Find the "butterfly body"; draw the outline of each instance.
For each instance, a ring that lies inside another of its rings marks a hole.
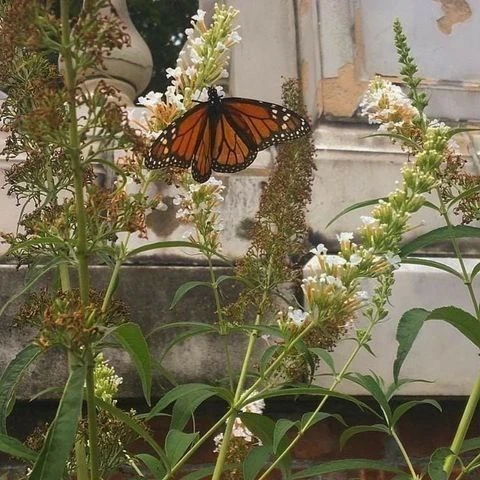
[[[221,98],[215,88],[211,87],[208,91],[208,101],[200,103],[188,111],[181,117],[166,127],[152,145],[149,158],[144,162],[147,168],[162,168],[170,166],[185,168],[192,167],[193,178],[199,182],[204,182],[210,177],[212,170],[219,172],[236,172],[244,169],[252,163],[258,152],[272,145],[289,141],[307,134],[310,130],[308,123],[298,114],[279,105],[255,100],[236,97]]]

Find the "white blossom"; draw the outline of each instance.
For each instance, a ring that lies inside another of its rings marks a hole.
[[[353,240],[354,236],[353,232],[341,232],[341,233],[336,235],[338,242],[343,243],[343,242],[347,242]]]
[[[349,263],[353,266],[355,266],[361,263],[362,261],[362,256],[356,253],[354,253],[350,256],[349,261]]]
[[[206,11],[199,9],[198,9],[196,14],[192,16],[192,20],[197,21],[203,21],[206,13]]]
[[[308,317],[309,313],[304,311],[300,309],[294,309],[290,306],[288,309],[288,312],[287,317],[297,326],[302,326],[302,325]]]
[[[395,254],[392,252],[388,252],[385,254],[385,258],[389,264],[393,266],[394,268],[398,268],[399,267],[401,262],[401,258],[400,256]]]
[[[347,261],[344,258],[337,255],[330,255],[332,256],[327,256],[325,260],[326,264],[332,266],[340,266],[345,265]]]
[[[377,219],[374,218],[370,216],[361,216],[360,219],[361,221],[365,226],[370,225],[371,225],[377,222]]]
[[[319,256],[326,255],[328,250],[327,249],[323,243],[321,243],[316,246],[316,247],[311,249],[310,252],[311,253],[312,253]]]
[[[140,96],[138,99],[138,103],[141,105],[148,107],[153,107],[162,101],[163,94],[159,92],[155,92],[151,91],[144,96]]]

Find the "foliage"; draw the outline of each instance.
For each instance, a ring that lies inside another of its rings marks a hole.
[[[110,5],[108,0],[93,0],[73,17],[68,0],[61,0],[57,17],[49,2],[21,1],[0,3],[0,81],[9,95],[1,111],[9,138],[4,155],[25,158],[7,172],[8,191],[22,206],[18,232],[1,234],[12,257],[30,273],[21,294],[30,294],[16,316],[17,327],[26,324],[35,328],[34,339],[15,357],[0,378],[0,451],[21,458],[29,468],[27,479],[52,479],[74,474],[80,480],[104,478],[122,466],[142,477],[145,468],[157,479],[175,479],[198,449],[209,444],[217,454],[215,464],[187,474],[182,478],[264,479],[276,469],[286,478],[309,478],[323,474],[362,468],[383,470],[402,476],[402,471],[378,461],[357,458],[332,461],[294,472],[291,451],[308,429],[327,418],[345,424],[343,417],[323,410],[330,397],[340,398],[375,415],[377,424],[349,426],[341,437],[342,446],[353,437],[372,430],[393,437],[412,479],[418,475],[397,430],[402,416],[419,404],[440,408],[435,400],[414,400],[392,407],[391,400],[409,380],[400,378],[401,367],[425,320],[445,321],[479,346],[479,307],[471,282],[480,269],[467,273],[457,239],[478,236],[477,227],[451,224],[451,212],[462,212],[465,223],[479,215],[475,179],[464,181],[463,164],[450,137],[457,132],[424,114],[427,98],[419,89],[418,70],[398,21],[394,28],[407,96],[399,87],[375,78],[361,106],[371,122],[412,156],[402,169],[402,179],[395,191],[379,200],[358,203],[346,211],[373,204],[371,215],[361,217],[358,231],[338,234],[338,252],[330,256],[322,243],[311,250],[313,272],[301,282],[302,302],[283,289],[286,283],[300,283],[299,260],[304,253],[307,230],[305,210],[310,200],[314,169],[314,147],[310,136],[281,147],[251,229],[251,248],[235,267],[233,275],[217,277],[212,261],[217,257],[228,261],[221,252],[222,232],[220,208],[225,188],[217,178],[199,185],[187,173],[173,169],[147,173],[142,165],[154,137],[206,94],[204,90],[228,76],[229,50],[241,40],[235,25],[236,9],[216,5],[209,26],[201,9],[194,15],[175,68],[166,71],[170,83],[165,93],[151,92],[138,100],[145,110],[140,119],[120,105],[118,92],[101,81],[92,91],[80,87],[92,69],[99,69],[107,52],[129,44],[128,34],[116,16],[102,14]],[[209,266],[210,280],[189,282],[178,289],[170,305],[172,309],[196,287],[210,287],[217,311],[214,325],[194,319],[155,327],[147,336],[129,318],[128,309],[114,297],[122,265],[135,254],[176,246],[192,248]],[[351,363],[361,350],[373,353],[369,342],[376,326],[386,319],[397,267],[421,247],[440,240],[450,240],[460,263],[459,271],[432,261],[428,264],[463,280],[471,296],[473,314],[453,306],[409,310],[400,320],[396,337],[399,343],[392,386],[376,375],[351,372]],[[54,420],[33,432],[24,444],[7,434],[6,422],[18,383],[28,367],[53,346],[64,351],[70,372]],[[215,385],[199,383],[176,385],[150,407],[153,369],[173,347],[191,335],[212,334],[226,348],[225,380]],[[146,215],[152,208],[167,209],[161,198],[148,195],[151,183],[165,180],[179,188],[174,203],[178,220],[192,227],[185,241],[155,242],[131,249],[131,236],[147,237]],[[458,460],[462,477],[478,467],[478,441],[463,442],[480,395],[480,380],[475,387],[451,445],[433,452],[426,470],[433,479],[448,478]],[[126,351],[137,369],[147,405],[148,413],[124,412],[117,404],[118,387],[122,380],[101,353],[110,345]],[[265,399],[303,395],[317,399],[315,409],[295,418],[274,420],[264,414]],[[401,247],[404,234],[412,229],[411,215],[425,207],[434,208],[446,224]],[[188,422],[203,403],[215,397],[226,406],[206,433]],[[290,79],[284,83],[283,100],[286,106],[305,115],[300,84]],[[149,350],[148,339],[169,329],[182,328],[157,359]],[[361,387],[379,404],[375,408],[353,397],[337,392],[338,385],[345,380]],[[110,267],[109,279],[102,290],[92,290],[89,264],[95,261]],[[353,341],[353,349],[342,367],[335,364],[329,352],[344,336]],[[230,361],[230,348],[240,332],[247,338],[240,371],[235,372]],[[170,427],[165,439],[159,442],[149,430],[149,422],[159,415],[170,417]],[[100,186],[93,172],[93,163],[108,167],[117,175],[113,187]],[[226,304],[221,291],[226,280],[239,283],[244,291],[234,303]],[[53,269],[61,280],[42,290],[33,290],[38,280]],[[149,447],[148,453],[130,454],[128,445],[140,437]],[[329,388],[311,383],[317,375],[331,375]],[[61,55],[59,72],[48,62],[53,55]],[[125,157],[113,163],[113,150],[125,150]],[[472,461],[460,461],[463,451],[474,452]],[[426,202],[426,194],[437,193],[437,204]],[[366,278],[372,283],[370,295],[361,286]],[[261,360],[254,361],[254,349],[263,348]],[[356,326],[358,316],[364,317],[365,328]],[[133,192],[126,185],[134,183],[139,187]],[[74,273],[78,287],[72,289]]]

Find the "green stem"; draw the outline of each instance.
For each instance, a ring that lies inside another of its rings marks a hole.
[[[81,160],[81,148],[78,130],[76,97],[77,77],[73,61],[69,10],[70,4],[69,0],[61,0],[60,7],[62,34],[62,39],[63,76],[68,95],[69,125],[69,153],[71,161],[73,175],[75,207],[77,224],[76,229],[76,253],[78,265],[78,277],[80,296],[83,306],[87,305],[89,300],[89,280],[87,246],[86,218],[84,200],[83,171]],[[87,376],[86,387],[89,442],[90,480],[100,480],[99,471],[97,421],[94,399],[94,361],[92,352],[89,346],[86,353],[87,367]]]
[[[466,465],[455,479],[455,480],[459,480],[465,476],[466,474],[470,473],[470,470],[474,468],[478,463],[480,460],[480,454],[478,454]]]
[[[316,417],[330,397],[329,395],[325,395],[321,401],[305,423],[303,427],[299,429],[297,434],[290,442],[287,448],[279,455],[258,480],[264,480],[276,467],[298,442],[315,420]],[[373,329],[377,322],[378,321],[372,320],[345,363],[341,371],[336,375],[334,380],[328,390],[332,393],[343,379],[343,378],[359,351],[363,348],[363,344],[367,342]]]
[[[86,385],[87,417],[88,419],[88,429],[89,447],[88,452],[89,456],[91,480],[100,480],[99,471],[100,460],[99,462],[98,440],[97,417],[95,401],[95,377],[94,373],[95,365],[95,360],[91,349],[88,350],[86,357],[87,364]]]
[[[222,307],[218,287],[217,281],[214,270],[212,262],[212,253],[206,253],[210,275],[211,284],[214,295],[215,302],[216,308],[217,319],[222,337],[223,342],[224,346],[227,370],[227,373],[231,390],[233,391],[234,387],[233,371],[232,366],[230,355],[229,346],[229,340],[225,329],[222,312]]]
[[[89,480],[88,469],[85,447],[83,439],[78,439],[75,443],[75,448],[76,468],[76,476],[77,480]]]
[[[453,439],[450,450],[454,453],[446,458],[443,469],[446,473],[446,477],[449,478],[451,474],[457,457],[460,452],[464,440],[472,421],[475,411],[480,400],[480,375],[477,379],[469,398]],[[465,284],[468,290],[477,319],[480,319],[480,311],[479,306],[472,283],[471,278],[467,270],[463,260],[462,254],[457,241],[455,238],[450,238],[456,257],[459,262]],[[440,211],[448,228],[453,228],[449,217],[448,212],[438,188],[437,193],[441,207]]]
[[[467,404],[463,413],[453,440],[450,449],[453,453],[453,455],[448,456],[445,461],[443,469],[445,471],[447,480],[449,478],[452,472],[456,459],[460,452],[467,433],[470,426],[476,410],[476,408],[480,399],[480,375],[477,379],[469,398]]]
[[[396,432],[392,427],[390,432],[392,437],[393,437],[399,448],[411,474],[412,480],[418,477],[417,476],[417,475],[406,450],[403,444],[398,436]]]
[[[462,271],[464,282],[468,289],[477,319],[480,319],[480,311],[479,306],[472,283],[470,276],[466,268],[459,245],[458,244],[457,239],[452,237],[450,241],[453,247],[456,257],[459,262],[460,267]],[[454,228],[451,222],[444,202],[440,192],[437,188],[437,194],[439,199],[440,207],[440,212],[446,224],[449,229]]]
[[[235,419],[235,415],[230,415],[227,421],[222,442],[212,478],[212,480],[219,480],[222,474],[224,465],[230,442],[231,435]],[[249,336],[247,347],[235,393],[234,400],[234,408],[235,405],[241,397],[247,376],[251,357],[257,337],[257,331],[252,331]],[[264,292],[263,298],[256,316],[255,322],[255,326],[259,325],[263,308],[263,305],[267,297],[267,292]]]
[[[80,140],[78,134],[78,126],[76,102],[76,72],[74,67],[71,46],[71,35],[69,13],[69,0],[61,0],[62,50],[62,55],[64,67],[64,80],[68,95],[69,113],[69,151],[72,166],[75,195],[75,206],[77,221],[76,235],[77,233],[76,250],[78,265],[78,271],[80,295],[83,304],[87,304],[89,295],[89,283],[87,249],[86,218],[85,212],[83,186],[83,172],[80,153]]]

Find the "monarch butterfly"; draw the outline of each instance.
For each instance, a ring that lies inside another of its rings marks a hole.
[[[213,170],[219,172],[236,172],[247,168],[254,160],[258,152],[272,145],[293,140],[310,132],[310,128],[306,120],[295,112],[279,105],[256,100],[233,97],[222,99],[214,87],[209,87],[208,92],[208,101],[199,103],[162,131],[151,147],[150,154],[144,165],[150,169],[172,166],[184,168],[192,167],[193,178],[198,182],[203,183],[209,178]]]

